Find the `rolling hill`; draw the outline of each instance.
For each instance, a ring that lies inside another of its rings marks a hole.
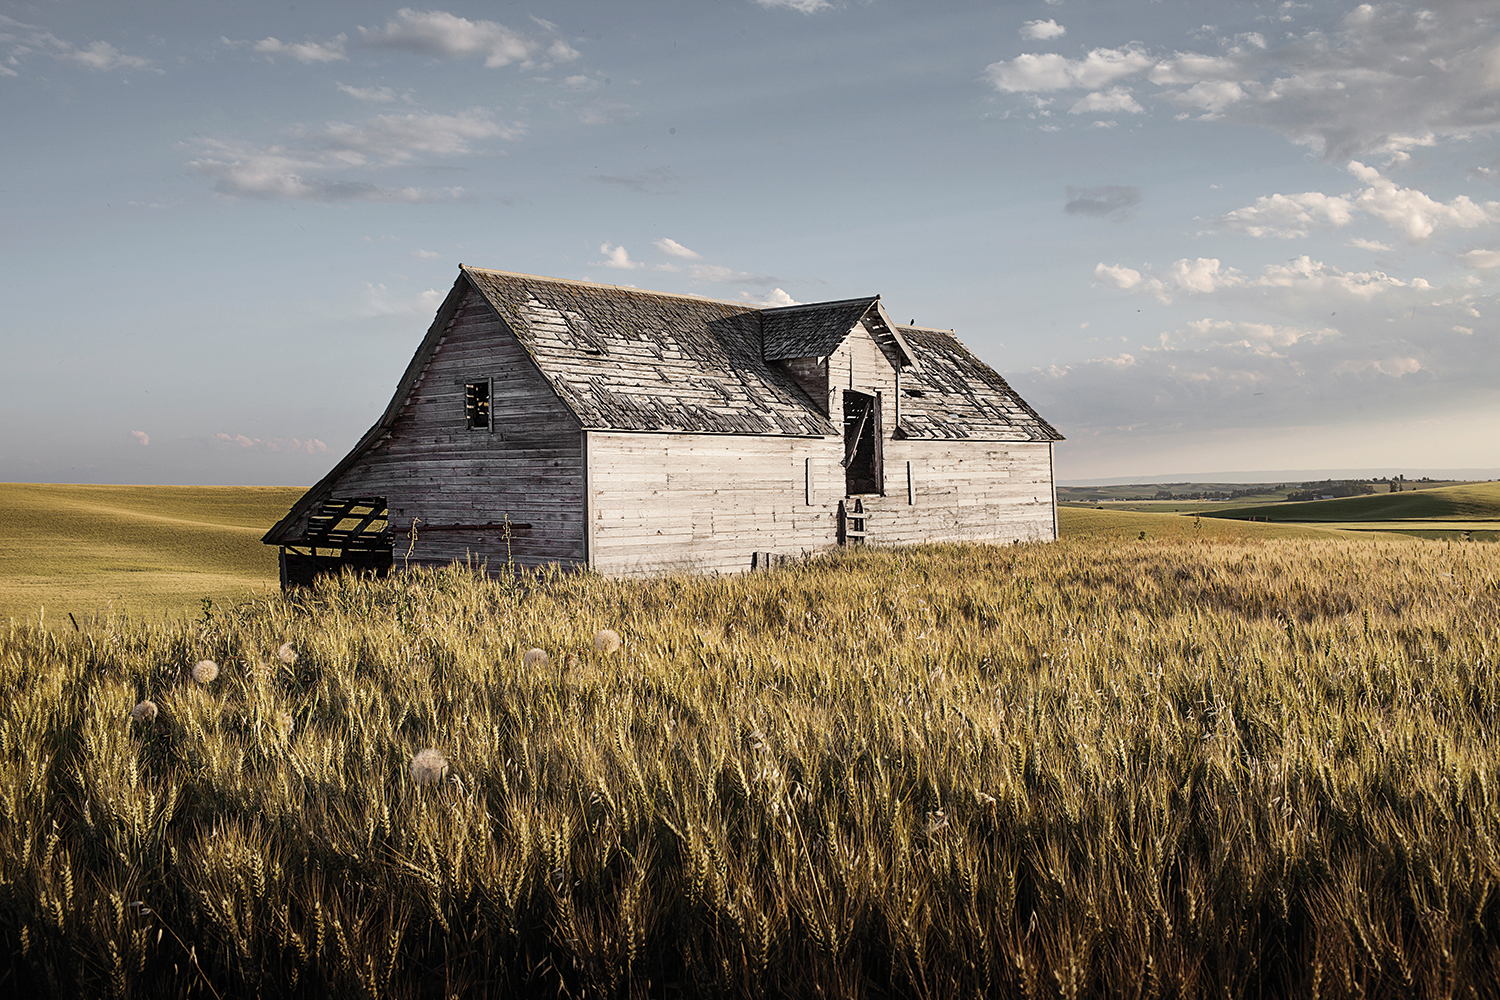
[[[1371,521],[1385,522],[1436,521],[1500,522],[1500,481],[1407,492],[1295,503],[1272,504],[1208,512],[1202,516],[1224,519],[1306,524]]]
[[[49,618],[127,610],[133,614],[197,614],[204,596],[221,603],[265,593],[278,587],[277,551],[260,543],[261,536],[304,491],[297,487],[223,487],[0,484],[0,617],[37,618],[44,607]]]

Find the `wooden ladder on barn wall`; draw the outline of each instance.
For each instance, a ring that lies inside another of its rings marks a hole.
[[[846,498],[839,501],[838,516],[838,541],[840,545],[864,543],[869,538],[868,516],[864,509],[863,501],[859,498]]]

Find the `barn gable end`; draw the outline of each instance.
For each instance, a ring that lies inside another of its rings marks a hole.
[[[328,558],[309,531],[310,522],[333,501],[356,497],[383,500],[387,508],[387,543],[394,565],[443,565],[457,558],[498,566],[586,563],[583,439],[579,422],[481,292],[461,275],[381,420],[333,472],[310,491],[265,540],[284,547],[293,576],[306,557]],[[474,388],[482,385],[487,402],[487,426],[470,427]],[[314,568],[329,568],[319,559]]]

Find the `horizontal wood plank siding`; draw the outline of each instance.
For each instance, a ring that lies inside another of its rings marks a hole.
[[[870,541],[882,544],[912,544],[927,541],[982,541],[1002,543],[1052,540],[1054,519],[1049,442],[886,441],[887,493],[882,497],[864,497]],[[903,473],[911,462],[910,489]]]
[[[593,431],[589,432],[594,568],[609,575],[635,575],[669,571],[747,571],[754,551],[793,556],[824,549],[836,544],[836,511],[842,488],[821,489],[815,480],[812,505],[807,503],[807,459],[813,458],[815,471],[841,457],[839,440],[749,436],[650,434]]]
[[[395,565],[438,565],[468,559],[497,571],[511,561],[524,567],[556,563],[579,565],[586,563],[583,444],[578,423],[483,297],[471,291],[457,310],[445,334],[387,436],[338,482],[333,495],[385,495],[396,536]],[[464,407],[465,385],[482,379],[491,381],[491,430],[467,428]]]

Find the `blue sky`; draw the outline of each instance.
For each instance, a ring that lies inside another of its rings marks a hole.
[[[1494,319],[1500,258],[1500,9],[1491,3],[944,2],[873,0],[380,4],[0,3],[0,337],[0,481],[305,484],[321,476],[377,417],[461,263],[771,304],[880,294],[896,319],[952,328],[1069,437],[1057,450],[1060,477],[1150,476],[1175,470],[1500,467],[1500,360]]]

